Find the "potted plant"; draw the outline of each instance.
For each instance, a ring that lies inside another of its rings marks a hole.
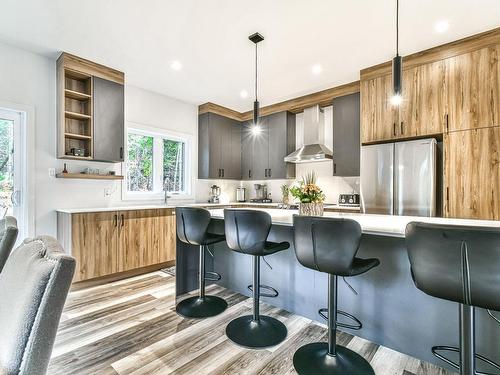
[[[291,195],[299,201],[299,215],[314,216],[322,216],[323,214],[325,196],[321,189],[316,184],[316,176],[314,172],[311,172],[304,177],[295,185],[290,188]]]

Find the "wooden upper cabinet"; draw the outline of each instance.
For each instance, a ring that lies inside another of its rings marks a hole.
[[[360,82],[361,107],[361,143],[369,143],[393,139],[397,135],[396,131],[397,115],[395,108],[390,102],[390,98],[392,90],[392,79],[391,75],[386,75],[363,81]]]
[[[399,107],[391,104],[390,99],[392,95],[392,78],[390,74],[367,80],[361,81],[361,143],[366,143],[418,137],[443,133],[447,114],[446,65],[444,61],[432,63],[410,68],[403,71],[403,102]]]
[[[450,58],[445,60],[447,73],[449,118],[449,131],[464,130],[495,126],[500,126],[500,65],[499,61],[500,55],[500,44]]]
[[[399,109],[399,119],[397,129],[397,138],[408,138],[439,134],[443,133],[446,121],[447,107],[446,76],[446,66],[443,60],[437,62],[423,65],[404,70],[403,75],[403,101]]]
[[[84,280],[112,274],[117,272],[117,244],[118,228],[116,212],[98,212],[96,213],[81,213],[72,215],[72,232],[71,236],[72,240],[72,254],[77,261],[74,281]]]
[[[500,127],[478,129],[446,133],[444,138],[445,144],[445,212],[447,217],[478,219],[500,220]]]

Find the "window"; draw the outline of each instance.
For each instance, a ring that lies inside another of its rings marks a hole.
[[[163,139],[163,183],[166,191],[173,192],[185,192],[185,168],[184,164],[185,158],[185,143],[181,141],[176,141],[168,139]]]
[[[127,177],[127,187],[128,191],[137,192],[153,191],[153,138],[154,137],[130,133],[128,137]]]
[[[137,128],[129,128],[127,132],[127,156],[125,164],[126,168],[126,182],[124,192],[124,199],[162,199],[165,191],[178,196],[184,196],[189,195],[188,166],[188,137],[184,137],[158,129],[146,129],[139,127]]]

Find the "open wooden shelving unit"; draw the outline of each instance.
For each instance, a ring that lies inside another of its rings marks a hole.
[[[59,83],[64,87],[60,87],[61,103],[64,102],[60,115],[63,120],[61,125],[63,134],[61,149],[62,153],[61,157],[76,160],[91,160],[93,157],[93,123],[92,112],[93,108],[92,95],[93,78],[92,75],[83,73],[61,66],[58,71],[60,75]],[[77,156],[70,153],[73,148],[83,149],[85,151],[84,156]]]
[[[116,70],[82,58],[63,52],[59,57],[57,63],[57,157],[63,159],[89,161],[94,160],[105,161],[109,159],[102,159],[102,151],[95,145],[103,144],[96,137],[103,137],[103,128],[109,125],[103,117],[102,113],[103,101],[103,95],[110,95],[109,91],[103,94],[102,87],[102,80],[113,82],[124,86],[124,73]],[[71,150],[75,148],[84,150],[84,156],[74,155]],[[101,108],[101,115],[99,111],[97,108]]]

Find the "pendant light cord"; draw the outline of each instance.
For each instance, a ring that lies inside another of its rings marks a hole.
[[[396,55],[399,56],[399,0],[396,0],[397,5],[396,10]]]
[[[255,101],[257,101],[257,88],[258,70],[258,62],[257,64],[258,57],[258,53],[257,42],[255,45]]]

